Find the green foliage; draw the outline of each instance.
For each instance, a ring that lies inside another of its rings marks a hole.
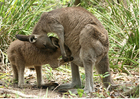
[[[55,78],[53,78],[52,68],[49,68],[49,67],[48,63],[47,66],[44,67],[47,72],[46,73],[46,78],[50,81]]]
[[[16,94],[16,98],[19,98],[19,96],[20,95]]]
[[[99,78],[99,76],[102,78],[108,77],[110,74],[107,72],[103,73],[105,74],[94,74],[94,76]]]
[[[48,96],[48,89],[47,87],[46,92],[45,98],[49,97]]]
[[[71,96],[75,96],[77,95],[73,94],[69,89],[68,91]]]
[[[105,72],[102,76],[100,73],[101,78],[104,78],[109,76],[110,74],[107,72]]]
[[[83,96],[84,92],[84,90],[82,89],[77,89],[78,94],[80,98]]]

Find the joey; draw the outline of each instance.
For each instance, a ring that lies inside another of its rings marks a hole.
[[[51,64],[49,65],[53,68],[56,68],[60,66],[60,65],[64,63],[64,61],[62,60],[59,61],[58,59],[61,55],[61,53],[59,45],[59,41],[58,39],[53,37],[50,37],[47,39],[46,40],[47,36],[43,35],[44,36],[38,36],[38,37],[37,41],[33,43],[28,43],[30,42],[24,41],[16,40],[11,43],[7,51],[8,58],[11,64],[13,71],[13,80],[16,81],[14,80],[18,81],[18,86],[22,88],[23,86],[24,88],[24,73],[25,67],[30,67],[34,66],[36,70],[37,76],[37,83],[38,87],[41,87],[42,83],[43,85],[42,72],[42,65],[47,64]],[[67,46],[65,46],[66,51],[68,55],[71,55],[71,53]],[[22,39],[24,39],[23,37]]]

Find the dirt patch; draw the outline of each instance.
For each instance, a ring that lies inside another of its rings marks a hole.
[[[0,68],[0,97],[3,98],[18,98],[24,97],[12,92],[12,91],[17,91],[17,93],[19,92],[25,95],[25,97],[30,97],[49,98],[78,98],[80,97],[85,98],[89,97],[90,98],[127,98],[131,96],[125,96],[121,95],[122,93],[132,89],[136,86],[139,85],[139,71],[135,69],[131,70],[132,71],[128,70],[128,71],[130,75],[126,74],[128,73],[118,72],[112,72],[112,76],[114,80],[115,83],[121,85],[120,89],[114,90],[116,91],[109,92],[104,89],[100,80],[99,79],[99,75],[96,75],[95,70],[94,71],[95,76],[94,74],[93,79],[94,77],[94,82],[95,92],[94,92],[91,94],[85,94],[81,93],[83,92],[81,89],[77,95],[71,93],[70,91],[66,92],[61,92],[50,90],[44,89],[40,89],[36,87],[32,87],[35,86],[37,82],[36,77],[36,72],[28,69],[25,69],[25,75],[24,73],[25,83],[30,86],[27,87],[27,88],[20,89],[22,88],[17,88],[17,85],[14,86],[12,83],[13,73],[12,75],[12,70],[10,66],[3,66],[1,70]],[[53,81],[58,84],[69,83],[71,82],[71,71],[69,67],[70,66],[62,66],[55,70],[53,70],[48,66],[46,65],[42,67],[44,83],[49,83]],[[82,68],[80,68],[81,78],[83,88],[84,88],[85,78],[84,73],[84,69]],[[8,92],[2,89],[10,90],[11,92]],[[4,68],[5,70],[5,71],[3,70]],[[80,89],[75,89],[78,90]]]

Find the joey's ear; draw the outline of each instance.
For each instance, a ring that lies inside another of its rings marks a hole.
[[[35,43],[37,38],[33,35],[30,35],[29,38],[29,42],[31,43]]]
[[[36,41],[39,35],[29,35],[29,36],[17,34],[16,37],[18,39],[22,41],[27,41],[31,43],[37,42]]]
[[[39,36],[40,35],[33,35],[33,34],[29,36],[29,42],[31,43],[35,43],[37,39]]]
[[[29,36],[17,34],[16,37],[18,39],[22,41],[29,41]]]
[[[60,47],[58,43],[59,43],[59,40],[56,38],[51,36],[49,37],[52,42],[53,45],[58,48],[59,47]]]

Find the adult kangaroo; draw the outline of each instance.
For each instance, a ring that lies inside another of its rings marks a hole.
[[[107,71],[109,75],[110,74],[109,65],[108,53],[109,47],[108,33],[104,27],[101,23],[96,17],[86,10],[82,8],[78,7],[69,7],[65,8],[62,8],[43,13],[40,19],[34,28],[32,34],[34,36],[28,38],[27,36],[27,40],[31,41],[35,41],[37,38],[36,34],[37,35],[47,34],[48,32],[52,32],[57,33],[58,36],[60,41],[60,45],[62,57],[66,56],[64,47],[64,43],[68,46],[72,53],[73,61],[71,62],[72,82],[73,83],[61,85],[59,88],[61,89],[66,88],[72,88],[76,86],[81,86],[81,83],[78,66],[84,67],[85,69],[85,73],[86,79],[84,91],[88,93],[89,92],[93,92],[94,88],[93,87],[93,66],[95,66],[99,74],[105,74]],[[110,83],[112,85],[110,89],[114,87],[113,82],[111,78],[111,75],[108,76],[104,78],[101,78],[105,87],[108,87]],[[22,36],[18,35],[17,38],[21,40],[23,39],[21,38],[26,38],[26,36]],[[62,58],[65,59],[67,58]]]

